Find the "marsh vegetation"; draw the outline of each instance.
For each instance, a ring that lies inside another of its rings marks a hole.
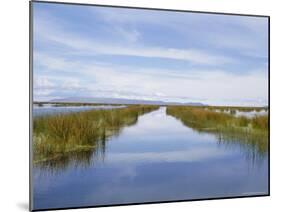
[[[36,101],[32,103],[35,104],[33,105],[40,107],[42,107],[46,105],[51,105],[55,107],[68,107],[73,106],[71,107],[88,106],[96,106],[105,105],[101,103],[95,103],[79,102],[56,102],[52,101],[50,102],[46,101],[44,102]],[[119,106],[123,104],[106,104],[109,105],[115,105]]]
[[[232,111],[249,112],[255,111],[258,112],[263,110],[267,111],[268,109],[268,107],[249,107],[233,106],[204,106],[200,107],[197,108],[204,108],[210,110],[228,111]]]
[[[249,154],[255,155],[257,154],[262,155],[268,152],[268,115],[257,115],[253,117],[240,116],[238,117],[234,115],[237,110],[244,111],[262,110],[264,108],[246,108],[238,107],[240,108],[230,107],[202,107],[180,106],[168,106],[166,113],[178,119],[185,125],[197,131],[198,132],[215,134],[217,137],[219,142],[230,143],[237,143],[250,150]],[[216,110],[231,110],[236,111],[231,113],[223,113]]]
[[[158,106],[149,106],[140,105],[136,106],[129,106],[124,108],[105,110],[94,110],[64,114],[59,114],[52,116],[35,117],[33,121],[33,162],[36,163],[58,158],[63,157],[68,154],[71,154],[83,151],[84,152],[92,152],[98,149],[104,149],[105,142],[107,138],[119,132],[124,127],[136,123],[139,115],[158,109]]]

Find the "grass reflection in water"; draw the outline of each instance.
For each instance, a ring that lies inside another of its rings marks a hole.
[[[216,111],[213,110],[213,108],[209,109],[206,107],[178,106],[168,106],[166,111],[167,115],[171,115],[179,120],[185,125],[191,128],[200,133],[208,133],[212,134],[216,136],[219,144],[223,144],[225,146],[234,145],[238,146],[246,153],[246,157],[250,158],[253,160],[258,160],[262,158],[267,155],[268,151],[268,115],[253,116],[252,118],[243,116],[238,117],[233,114],[229,114]],[[247,108],[244,110],[250,111],[251,108]],[[256,108],[252,108],[252,110],[259,110]],[[230,108],[231,110],[236,109],[234,108]]]

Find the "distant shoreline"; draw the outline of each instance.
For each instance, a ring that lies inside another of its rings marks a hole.
[[[107,105],[114,105],[118,106],[123,105],[148,105],[167,106],[184,106],[199,107],[203,107],[222,110],[225,109],[225,110],[230,109],[241,109],[252,110],[259,109],[268,110],[269,106],[236,106],[216,105],[203,105],[205,104],[197,105],[196,103],[192,104],[188,103],[170,103],[164,104],[166,103],[161,104],[151,103],[115,103],[105,102],[107,103],[97,102],[91,102],[63,101],[34,101],[33,104],[34,105],[42,106],[48,104],[55,106],[88,106]]]

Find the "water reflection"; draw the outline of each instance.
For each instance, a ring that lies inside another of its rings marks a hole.
[[[65,170],[70,166],[75,167],[79,167],[86,168],[92,165],[93,165],[93,161],[97,160],[101,160],[104,156],[104,152],[99,152],[97,147],[94,149],[81,152],[72,152],[63,156],[58,159],[49,160],[47,161],[34,164],[34,169],[35,167],[38,171],[49,172],[53,174],[59,173]],[[104,147],[101,148],[105,148],[105,145]]]
[[[259,116],[268,115],[268,110],[266,109],[251,110],[247,111],[242,111],[238,109],[230,109],[232,110],[227,109],[221,110],[223,109],[212,109],[212,111],[223,113],[225,113],[233,115],[237,117],[246,116],[244,117],[252,118],[256,116]],[[207,107],[206,110],[209,110]]]
[[[62,171],[67,169],[69,166],[78,167],[78,166],[86,168],[90,166],[93,166],[96,161],[103,161],[105,157],[106,151],[106,145],[107,141],[117,137],[122,133],[124,127],[127,127],[135,125],[138,121],[138,116],[137,116],[132,119],[131,118],[129,123],[128,121],[125,126],[111,130],[109,134],[109,131],[106,136],[101,137],[101,139],[96,141],[95,146],[92,147],[92,149],[83,150],[79,151],[74,151],[56,158],[41,162],[36,163],[34,164],[34,168],[42,171],[42,169],[50,172],[56,174]]]
[[[178,119],[182,124],[194,130],[194,132],[201,134],[211,135],[215,136],[217,144],[223,148],[239,148],[241,152],[246,156],[247,160],[252,162],[253,164],[258,163],[262,160],[268,156],[268,132],[258,132],[252,133],[251,131],[247,130],[242,131],[238,129],[237,131],[235,128],[230,128],[227,130],[219,131],[221,130],[215,130],[212,128],[199,128],[194,126],[193,124],[185,123],[182,120]],[[171,115],[168,112],[167,115]],[[248,113],[247,111],[243,113]]]
[[[103,140],[97,149],[87,152],[75,153],[59,161],[54,161],[39,165],[33,169],[34,195],[34,208],[39,209],[61,207],[88,206],[108,204],[121,204],[154,201],[162,201],[247,195],[248,194],[266,194],[268,190],[267,177],[268,170],[267,163],[267,153],[260,147],[253,145],[250,141],[244,145],[240,139],[218,134],[199,132],[185,126],[175,118],[166,115],[166,109],[162,107],[158,110],[139,117],[134,123],[118,132],[107,140]],[[259,162],[259,166],[252,166],[252,159],[258,157],[262,158]],[[250,148],[254,154],[245,154]],[[51,173],[55,170],[55,174]]]
[[[236,132],[224,132],[206,131],[197,129],[193,129],[195,133],[197,133],[203,135],[210,135],[215,136],[216,139],[215,139],[217,143],[220,148],[229,149],[239,149],[241,153],[245,156],[246,160],[254,166],[255,164],[259,165],[264,159],[267,159],[268,155],[268,135],[264,136],[264,135],[249,136],[246,134],[240,134]]]
[[[121,105],[117,105],[119,106],[113,105],[106,105],[86,106],[59,106],[52,104],[45,104],[47,105],[40,106],[34,105],[33,108],[33,115],[34,117],[50,115],[63,114],[71,113],[76,112],[86,111],[91,110],[105,110],[121,108],[125,108],[127,106]]]
[[[233,148],[233,146],[239,147],[239,148],[246,158],[246,160],[254,166],[255,164],[259,165],[264,159],[268,157],[268,137],[260,136],[249,136],[249,137],[242,134],[238,135],[235,133],[231,134],[230,132],[229,134],[217,133],[216,135],[219,145],[220,145],[226,148],[226,147]]]

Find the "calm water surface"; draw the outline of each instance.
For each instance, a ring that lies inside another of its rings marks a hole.
[[[105,105],[87,106],[55,106],[51,104],[46,104],[48,105],[40,106],[40,107],[35,105],[34,107],[33,105],[33,115],[34,117],[41,116],[50,115],[61,114],[77,112],[89,110],[105,110],[119,108],[123,108],[127,106],[125,106],[120,105],[120,106],[109,105]]]
[[[53,164],[36,166],[33,170],[34,202],[35,209],[69,207],[145,202],[206,198],[260,194],[266,194],[268,190],[268,168],[267,153],[259,153],[247,146],[234,142],[224,143],[212,134],[199,133],[185,126],[175,118],[166,115],[166,108],[162,107],[158,110],[139,117],[138,122],[134,125],[123,129],[119,135],[114,136],[106,141],[100,151],[74,155],[69,159],[58,161]]]
[[[235,112],[233,115],[237,117],[239,117],[244,116],[248,118],[252,118],[256,116],[259,116],[268,115],[268,111],[266,110],[254,111],[256,110],[250,111],[244,111],[234,110]],[[231,111],[229,110],[222,111],[217,109],[218,110],[214,110],[215,112],[219,112],[231,114]]]
[[[237,111],[235,115],[238,116],[245,116],[251,118],[256,116],[267,115],[268,115],[268,112],[266,110],[262,110],[260,111],[251,111],[249,112]]]

